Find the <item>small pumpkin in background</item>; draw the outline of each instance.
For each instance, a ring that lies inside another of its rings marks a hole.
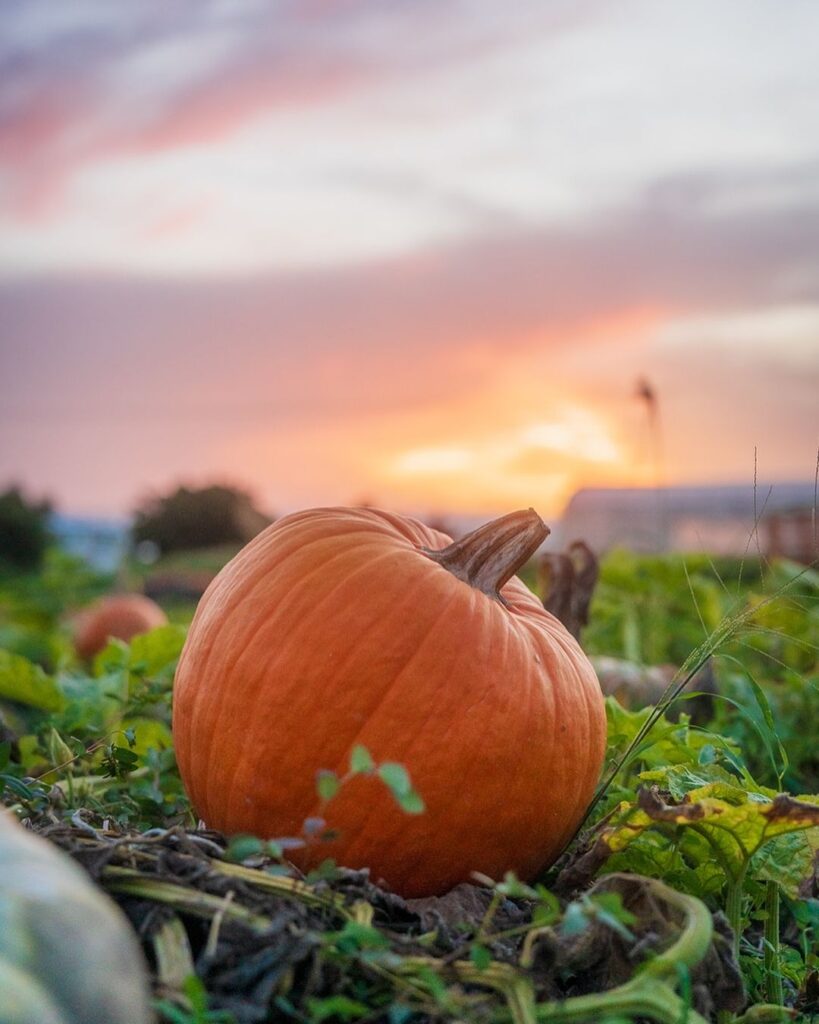
[[[593,794],[604,756],[606,725],[603,698],[592,666],[569,632],[514,575],[550,531],[532,510],[514,513],[482,527],[456,542],[410,518],[374,509],[328,508],[303,511],[279,520],[253,540],[218,575],[201,600],[180,659],[174,686],[173,731],[180,772],[196,810],[211,828],[269,838],[300,834],[303,822],[321,810],[316,791],[316,772],[329,769],[344,775],[354,746],[363,745],[376,760],[403,763],[426,806],[425,814],[406,816],[375,779],[357,776],[343,786],[326,809],[326,818],[338,838],[309,846],[295,859],[305,869],[330,856],[348,867],[365,867],[404,896],[441,894],[478,871],[497,879],[510,869],[526,880],[553,861],[573,834]]]
[[[149,990],[146,966],[137,937],[122,912],[65,853],[24,829],[9,812],[0,809],[0,1014],[0,1020],[21,1024],[147,1024],[154,1019],[149,1009]]]
[[[167,624],[167,617],[162,609],[155,602],[141,594],[122,594],[105,597],[79,615],[75,624],[74,644],[80,658],[90,658],[105,648],[112,637],[128,642],[135,636]]]

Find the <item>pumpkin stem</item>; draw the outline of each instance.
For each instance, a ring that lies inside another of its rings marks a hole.
[[[532,508],[511,513],[482,526],[439,551],[424,549],[425,554],[458,578],[491,597],[503,602],[500,589],[534,553],[551,531]]]

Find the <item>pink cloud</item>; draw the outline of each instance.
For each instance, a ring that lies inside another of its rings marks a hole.
[[[266,64],[262,61],[230,67],[165,99],[157,111],[147,116],[123,112],[117,117],[117,98],[108,97],[99,84],[66,95],[63,82],[55,82],[31,96],[0,122],[0,165],[7,178],[5,205],[20,220],[37,220],[52,210],[66,181],[80,167],[99,159],[129,155],[147,155],[183,147],[220,142],[255,118],[277,109],[322,104],[352,90],[378,71],[365,63],[355,65],[329,60],[315,64],[290,58]]]
[[[470,61],[531,38],[532,32],[561,32],[594,13],[597,0],[586,0],[544,11],[536,2],[521,21],[499,19],[477,6],[471,18],[455,4],[440,6],[419,2],[388,6],[366,0],[313,0],[232,12],[201,5],[129,8],[93,27],[72,28],[69,20],[50,30],[49,0],[43,0],[38,16],[41,38],[32,42],[30,26],[21,49],[0,43],[0,61],[5,57],[6,96],[0,99],[0,171],[7,179],[4,204],[10,214],[24,220],[46,216],[74,171],[97,160],[125,155],[147,156],[176,148],[221,142],[252,120],[272,111],[331,103],[358,90],[375,88],[380,83]],[[165,45],[181,46],[180,64],[165,83],[159,70],[154,81],[128,83],[119,69]],[[225,39],[225,50],[210,57],[214,40]],[[429,34],[430,18],[436,19],[436,33]]]

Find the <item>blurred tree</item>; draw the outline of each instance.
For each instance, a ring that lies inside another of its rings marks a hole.
[[[214,485],[200,489],[179,488],[171,494],[150,499],[136,510],[132,534],[135,543],[154,542],[162,553],[189,550],[233,542],[246,543],[271,522],[271,518],[258,511],[249,493],[227,486]]]
[[[52,539],[48,522],[52,510],[49,502],[45,501],[39,503],[28,500],[18,487],[13,487],[0,494],[0,568],[18,570],[37,569],[41,563],[45,551]]]

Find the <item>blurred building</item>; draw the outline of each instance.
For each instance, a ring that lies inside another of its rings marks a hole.
[[[563,516],[562,535],[566,540],[583,539],[598,553],[614,547],[625,547],[639,552],[682,551],[707,551],[715,554],[740,555],[747,550],[756,550],[754,523],[759,521],[759,543],[765,555],[784,555],[806,561],[816,557],[812,532],[812,512],[814,500],[814,482],[796,483],[757,484],[755,494],[753,485],[730,485],[657,488],[589,488],[578,491],[570,500]]]
[[[82,558],[95,568],[102,572],[114,572],[124,556],[128,546],[130,523],[124,520],[54,515],[49,525],[59,545],[69,553]]]
[[[814,507],[798,507],[775,512],[767,517],[763,522],[765,548],[771,557],[783,557],[807,564],[819,558],[819,514]]]

